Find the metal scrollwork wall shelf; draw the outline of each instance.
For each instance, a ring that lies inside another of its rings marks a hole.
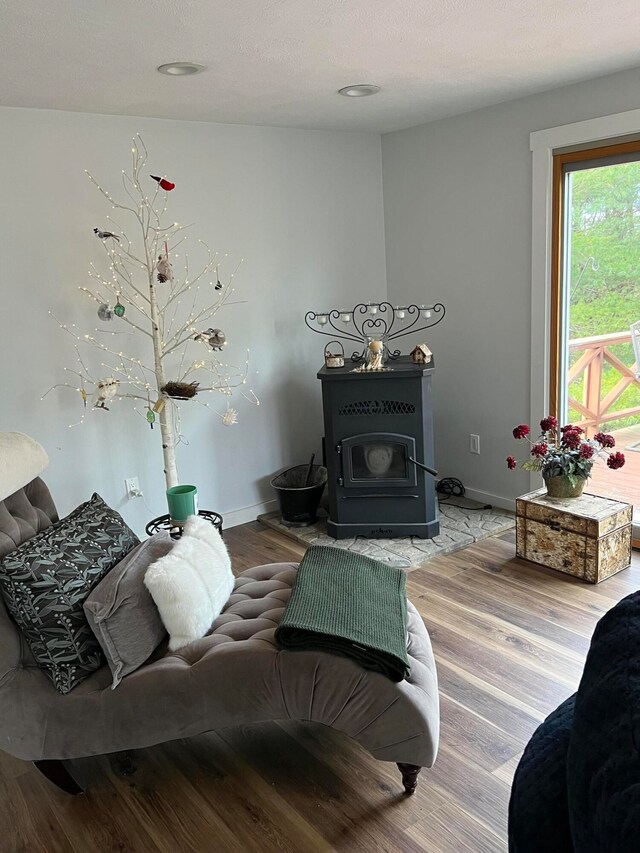
[[[312,331],[333,338],[356,342],[360,348],[352,353],[351,360],[355,362],[365,359],[368,341],[380,340],[385,344],[388,359],[397,359],[401,353],[399,349],[392,350],[388,342],[434,327],[443,320],[446,312],[445,307],[440,301],[431,306],[413,304],[406,306],[392,306],[389,302],[359,303],[352,309],[344,310],[334,309],[324,312],[306,312],[305,323]]]

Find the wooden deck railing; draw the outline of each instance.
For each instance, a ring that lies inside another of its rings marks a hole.
[[[587,435],[593,435],[603,424],[620,419],[640,414],[640,405],[624,409],[615,409],[615,404],[626,390],[635,383],[640,389],[640,381],[636,374],[636,364],[626,365],[608,349],[615,345],[631,343],[631,331],[571,340],[568,345],[570,353],[577,352],[582,353],[568,371],[568,387],[584,373],[584,381],[581,401],[569,396],[569,407],[581,415],[580,423],[587,431]],[[611,365],[616,372],[620,374],[620,379],[606,395],[602,397],[602,379],[605,363]]]

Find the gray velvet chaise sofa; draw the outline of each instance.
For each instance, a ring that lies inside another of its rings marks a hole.
[[[317,652],[280,650],[273,637],[296,576],[296,564],[262,565],[239,574],[232,597],[206,637],[176,652],[167,652],[125,677],[114,691],[109,667],[103,666],[66,695],[58,693],[45,673],[36,664],[27,644],[0,600],[0,750],[34,763],[39,770],[70,794],[81,791],[62,761],[144,747],[233,725],[288,719],[321,723],[345,733],[378,759],[398,763],[407,793],[415,791],[419,769],[432,766],[436,756],[439,734],[439,708],[436,670],[428,633],[416,609],[409,603],[407,647],[411,670],[409,678],[396,684],[381,674],[365,670],[348,658]],[[34,535],[58,521],[57,511],[47,486],[39,476],[48,460],[41,447],[29,439],[40,450],[24,466],[19,459],[0,458],[0,559]]]

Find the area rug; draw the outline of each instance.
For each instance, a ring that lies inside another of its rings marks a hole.
[[[326,512],[320,508],[317,523],[307,527],[292,527],[283,523],[279,511],[259,516],[258,520],[266,526],[279,532],[304,545],[324,545],[357,552],[401,568],[417,568],[435,557],[452,553],[485,538],[503,533],[515,526],[515,515],[500,509],[483,509],[481,504],[465,499],[457,499],[458,507],[444,501],[440,502],[440,534],[433,539],[421,539],[417,537],[405,537],[390,539],[369,539],[362,537],[337,540],[327,535]]]

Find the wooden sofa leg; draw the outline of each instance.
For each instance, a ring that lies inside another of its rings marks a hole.
[[[36,768],[51,782],[57,787],[68,794],[75,795],[83,793],[83,790],[69,772],[61,760],[40,760],[32,762]]]
[[[397,765],[402,775],[402,780],[406,794],[411,795],[415,792],[418,782],[418,776],[422,768],[420,766],[404,763],[398,763]]]

